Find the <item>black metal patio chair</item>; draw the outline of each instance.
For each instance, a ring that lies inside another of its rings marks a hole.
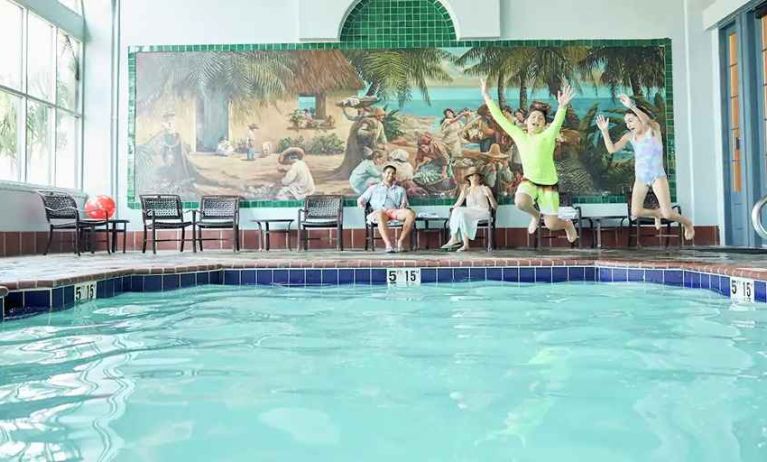
[[[344,251],[343,234],[343,196],[337,195],[313,195],[305,198],[303,208],[298,210],[298,236],[304,250],[308,250],[308,240],[322,239],[317,237],[313,238],[309,237],[309,230],[314,229],[336,229],[336,238],[337,250]]]
[[[82,218],[75,199],[71,195],[57,191],[42,190],[37,192],[42,200],[45,211],[46,219],[49,225],[49,234],[44,256],[49,252],[55,231],[75,231],[75,252],[79,257],[85,234],[89,235],[89,245],[91,253],[95,253],[94,236],[97,231],[105,232],[108,253],[110,252],[108,224],[107,220]]]
[[[185,240],[185,229],[193,224],[193,221],[184,220],[182,203],[181,198],[177,195],[166,195],[158,194],[156,195],[141,195],[140,198],[142,207],[143,233],[142,253],[146,252],[148,232],[151,231],[152,239],[152,249],[154,254],[156,254],[157,246],[157,242],[180,242],[180,251],[183,252]],[[178,230],[181,230],[181,239],[157,239],[157,230]],[[196,251],[196,249],[193,244],[193,250]]]
[[[240,196],[216,195],[207,195],[200,198],[200,209],[193,212],[193,238],[200,251],[203,251],[203,241],[223,241],[227,239],[223,237],[217,238],[203,238],[202,231],[206,229],[216,229],[220,230],[227,229],[231,230],[233,234],[232,240],[232,248],[235,252],[240,250],[239,224],[239,208]]]

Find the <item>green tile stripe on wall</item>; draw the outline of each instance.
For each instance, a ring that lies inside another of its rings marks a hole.
[[[128,48],[129,95],[128,126],[128,206],[133,209],[141,209],[135,189],[135,143],[136,57],[137,53],[170,52],[232,52],[341,49],[411,48],[428,47],[475,47],[480,46],[513,47],[528,46],[551,47],[584,46],[660,46],[664,47],[667,139],[666,156],[672,199],[676,201],[675,156],[675,144],[673,121],[672,62],[670,39],[594,40],[502,40],[486,41],[474,40],[460,41],[456,40],[455,28],[446,10],[438,0],[362,0],[349,14],[343,26],[340,43],[301,43],[158,45],[132,46]],[[243,200],[241,206],[247,208],[265,207],[274,208],[295,208],[302,205],[302,201],[254,200]],[[626,198],[622,195],[605,195],[576,196],[576,203],[624,203]],[[454,199],[434,198],[414,198],[411,205],[452,205]],[[513,197],[504,197],[499,199],[499,204],[513,204]],[[198,202],[186,202],[184,207],[197,208]],[[346,199],[345,205],[352,206],[356,205],[355,199]]]

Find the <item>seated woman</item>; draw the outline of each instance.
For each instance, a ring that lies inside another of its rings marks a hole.
[[[479,221],[490,219],[490,210],[498,206],[489,187],[482,184],[482,176],[477,168],[471,166],[464,174],[464,179],[470,183],[463,187],[460,194],[453,207],[449,220],[451,238],[442,248],[448,250],[458,247],[457,252],[469,250],[469,241],[475,238]],[[465,202],[466,206],[460,206]]]

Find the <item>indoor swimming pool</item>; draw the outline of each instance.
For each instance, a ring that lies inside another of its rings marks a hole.
[[[78,305],[71,309],[0,324],[0,460],[304,460],[651,461],[764,461],[767,457],[767,312],[758,304],[732,304],[729,299],[710,292],[647,284],[613,283],[516,284],[484,281],[403,288],[380,286],[286,287],[203,286],[162,293],[127,293]]]

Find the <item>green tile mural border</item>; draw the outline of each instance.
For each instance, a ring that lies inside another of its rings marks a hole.
[[[621,47],[660,46],[664,48],[665,70],[666,131],[667,135],[666,157],[668,161],[668,172],[672,201],[677,201],[676,182],[676,143],[673,118],[673,88],[672,43],[670,38],[655,39],[531,40],[437,40],[400,42],[393,39],[384,46],[372,46],[367,42],[266,43],[259,44],[153,45],[128,46],[128,186],[127,191],[128,207],[132,209],[140,209],[140,203],[136,195],[134,162],[135,148],[136,57],[138,53],[173,52],[208,52],[212,51],[227,52],[304,50],[345,49],[408,48],[435,47],[472,47],[483,46],[506,47],[534,46],[551,47],[584,46],[612,46]],[[241,204],[245,208],[295,208],[302,205],[302,201],[258,200],[243,200]],[[578,203],[601,204],[608,203],[625,203],[624,195],[587,195],[573,198]],[[411,201],[411,205],[452,205],[453,199],[435,198],[417,198]],[[513,204],[513,198],[505,197],[499,200],[499,204]],[[198,202],[184,202],[184,208],[198,208]],[[344,205],[355,206],[355,200],[347,199]]]

